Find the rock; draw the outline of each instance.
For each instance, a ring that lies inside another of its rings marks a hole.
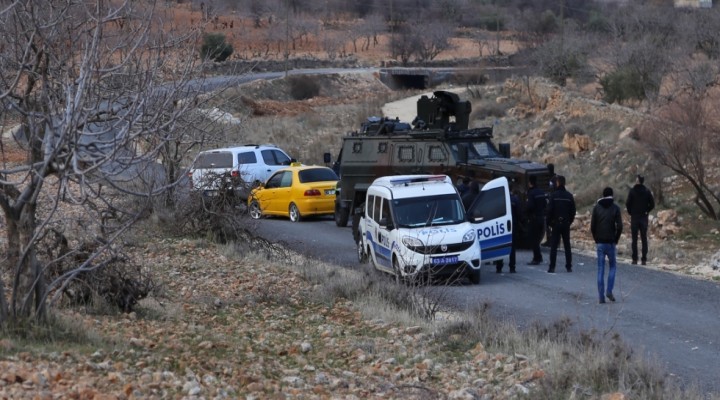
[[[678,216],[676,211],[672,209],[662,210],[657,212],[657,225],[664,226],[673,224],[677,224],[678,220]]]
[[[562,144],[564,148],[574,154],[577,154],[581,152],[590,150],[593,148],[593,144],[589,136],[585,135],[579,135],[570,133],[566,133],[563,138]]]
[[[303,342],[300,346],[302,354],[303,353],[307,353],[311,351],[312,350],[312,346],[311,344],[307,342]]]
[[[717,251],[712,257],[710,262],[710,266],[713,270],[717,270],[716,271],[720,269],[720,251]]]
[[[619,134],[619,139],[623,139],[627,137],[634,139],[637,137],[637,132],[636,128],[630,127],[629,127],[625,129]]]

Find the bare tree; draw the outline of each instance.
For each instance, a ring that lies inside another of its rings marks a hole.
[[[712,178],[711,171],[720,168],[720,162],[716,156],[719,149],[717,137],[720,133],[720,124],[715,107],[717,99],[706,97],[684,95],[659,108],[654,118],[650,118],[640,131],[640,139],[655,160],[669,168],[687,181],[695,191],[695,203],[703,213],[714,220],[720,220],[720,183]]]
[[[9,164],[11,145],[4,139],[0,151],[3,163],[0,169],[0,206],[4,216],[7,245],[0,286],[0,325],[23,320],[42,321],[53,298],[57,299],[74,277],[119,262],[122,258],[116,243],[131,226],[150,211],[154,199],[178,184],[177,176],[166,176],[160,163],[168,143],[178,143],[178,153],[192,148],[192,141],[182,138],[188,125],[196,122],[190,110],[200,103],[196,90],[203,82],[193,80],[197,66],[193,64],[199,32],[190,30],[183,36],[172,35],[171,27],[156,15],[153,2],[90,2],[78,0],[27,0],[13,2],[0,11],[0,30],[5,41],[0,48],[0,127],[13,129],[15,142],[24,158],[22,162]],[[51,272],[58,264],[68,267],[56,275]],[[6,286],[11,288],[9,302],[2,288]],[[46,251],[54,243],[65,243]]]
[[[415,23],[410,28],[410,33],[416,37],[414,43],[416,47],[414,50],[418,61],[426,61],[435,59],[439,54],[448,49],[452,48],[452,44],[450,40],[454,32],[454,28],[449,24],[439,21],[429,21],[422,23]]]

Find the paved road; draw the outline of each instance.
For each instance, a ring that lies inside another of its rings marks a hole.
[[[706,392],[720,393],[720,285],[636,266],[619,264],[615,292],[617,303],[598,304],[597,295],[595,258],[574,254],[574,273],[565,273],[561,249],[557,274],[546,274],[547,265],[531,266],[525,265],[531,258],[531,252],[520,250],[518,254],[518,274],[496,274],[493,267],[483,269],[481,285],[460,285],[451,289],[451,303],[460,310],[470,304],[490,303],[492,311],[499,316],[512,319],[521,327],[538,320],[549,322],[565,317],[571,319],[576,326],[610,334],[617,332],[636,351],[642,351],[649,357],[656,358],[684,384],[696,383]],[[330,216],[294,224],[285,219],[275,218],[252,221],[253,230],[259,235],[273,242],[283,242],[291,248],[312,257],[347,267],[357,266],[350,228],[337,228]],[[549,259],[545,248],[544,259]]]

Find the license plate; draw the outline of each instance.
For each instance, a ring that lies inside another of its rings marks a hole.
[[[458,256],[447,256],[443,257],[436,257],[432,258],[432,264],[450,264],[457,263],[458,261]]]
[[[331,195],[335,194],[335,189],[327,189],[326,191],[325,189],[325,194],[327,195]]]

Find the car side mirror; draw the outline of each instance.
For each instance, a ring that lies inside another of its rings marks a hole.
[[[395,229],[394,228],[394,227],[391,220],[390,222],[387,218],[381,218],[378,222],[379,226],[384,229],[391,230]]]
[[[331,162],[331,154],[327,152],[323,154],[323,159],[325,164],[330,164]]]

